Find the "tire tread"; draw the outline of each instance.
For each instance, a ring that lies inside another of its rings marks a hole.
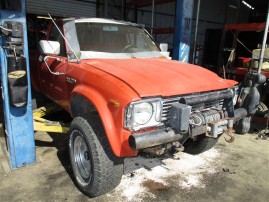
[[[77,117],[72,121],[71,128],[79,126],[83,131],[84,136],[89,140],[88,144],[91,149],[93,161],[94,168],[93,175],[93,179],[92,183],[88,186],[82,187],[77,183],[78,185],[85,194],[91,197],[95,197],[101,195],[110,191],[116,187],[120,183],[123,171],[123,166],[122,159],[115,156],[111,149],[103,128],[102,123],[98,115],[93,115],[85,117]]]
[[[211,149],[217,142],[218,140],[218,138],[216,138],[206,137],[205,135],[202,135],[198,136],[196,141],[194,141],[191,139],[187,140],[186,144],[184,145],[185,149],[185,153],[186,152],[190,154],[195,154],[193,155],[199,154]]]

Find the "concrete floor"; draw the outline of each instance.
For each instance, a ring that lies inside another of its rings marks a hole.
[[[43,132],[39,132],[35,134],[36,142],[36,147],[37,163],[31,166],[5,173],[0,162],[0,200],[5,201],[112,201],[187,201],[234,201],[241,202],[249,201],[264,202],[269,200],[269,139],[265,140],[257,139],[258,135],[254,133],[241,136],[237,135],[234,143],[226,143],[222,136],[214,148],[200,155],[195,156],[184,153],[177,153],[174,157],[156,158],[152,158],[138,157],[125,160],[125,169],[121,184],[113,191],[105,195],[92,199],[88,198],[79,191],[73,183],[67,148],[67,135],[59,134],[48,134]]]

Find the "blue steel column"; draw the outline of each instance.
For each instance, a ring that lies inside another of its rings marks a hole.
[[[22,6],[22,12],[13,11],[7,10],[0,10],[0,23],[2,26],[5,21],[15,21],[23,23],[24,48],[23,53],[26,59],[27,68],[28,92],[28,98],[27,105],[23,107],[16,108],[11,106],[9,102],[8,86],[7,73],[7,66],[6,51],[2,48],[3,42],[1,35],[0,36],[0,53],[1,67],[2,85],[3,95],[5,123],[7,139],[8,150],[10,158],[10,163],[12,168],[19,168],[31,164],[35,163],[36,159],[35,152],[35,146],[33,126],[32,106],[31,97],[29,61],[28,49],[27,30],[26,21],[25,4],[25,0],[21,0]]]
[[[190,45],[191,35],[193,8],[194,5],[193,0],[177,0],[176,3],[176,10],[174,31],[173,54],[173,59],[185,62],[188,62],[189,58]]]

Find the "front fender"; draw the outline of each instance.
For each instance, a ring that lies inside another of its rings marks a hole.
[[[86,98],[94,107],[97,111],[101,119],[109,142],[112,150],[116,156],[134,156],[138,153],[136,151],[132,151],[128,146],[126,151],[126,140],[125,142],[126,136],[126,132],[123,132],[122,127],[120,128],[116,126],[120,123],[115,124],[115,118],[113,118],[113,115],[109,107],[110,107],[109,100],[106,98],[100,93],[95,89],[88,86],[82,85],[80,85],[75,87],[71,95],[71,100],[74,95],[80,95]],[[120,113],[118,112],[112,112],[115,113]],[[83,103],[79,103],[77,104],[81,104]],[[120,111],[120,109],[117,110]]]

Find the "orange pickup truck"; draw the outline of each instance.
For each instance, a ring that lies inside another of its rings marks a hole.
[[[203,152],[213,146],[219,136],[225,132],[231,136],[235,114],[234,103],[236,96],[236,82],[231,80],[224,80],[213,73],[201,67],[168,59],[163,53],[146,30],[136,24],[125,22],[95,18],[85,19],[70,19],[57,20],[49,26],[46,39],[39,42],[40,48],[39,60],[31,60],[31,72],[32,84],[36,91],[40,92],[69,112],[73,118],[70,128],[69,148],[71,163],[77,185],[87,195],[93,197],[106,193],[116,187],[120,181],[123,171],[123,158],[136,156],[140,150],[161,155],[168,150],[172,149],[177,151],[192,148],[195,153]],[[247,111],[240,109],[237,121]]]

